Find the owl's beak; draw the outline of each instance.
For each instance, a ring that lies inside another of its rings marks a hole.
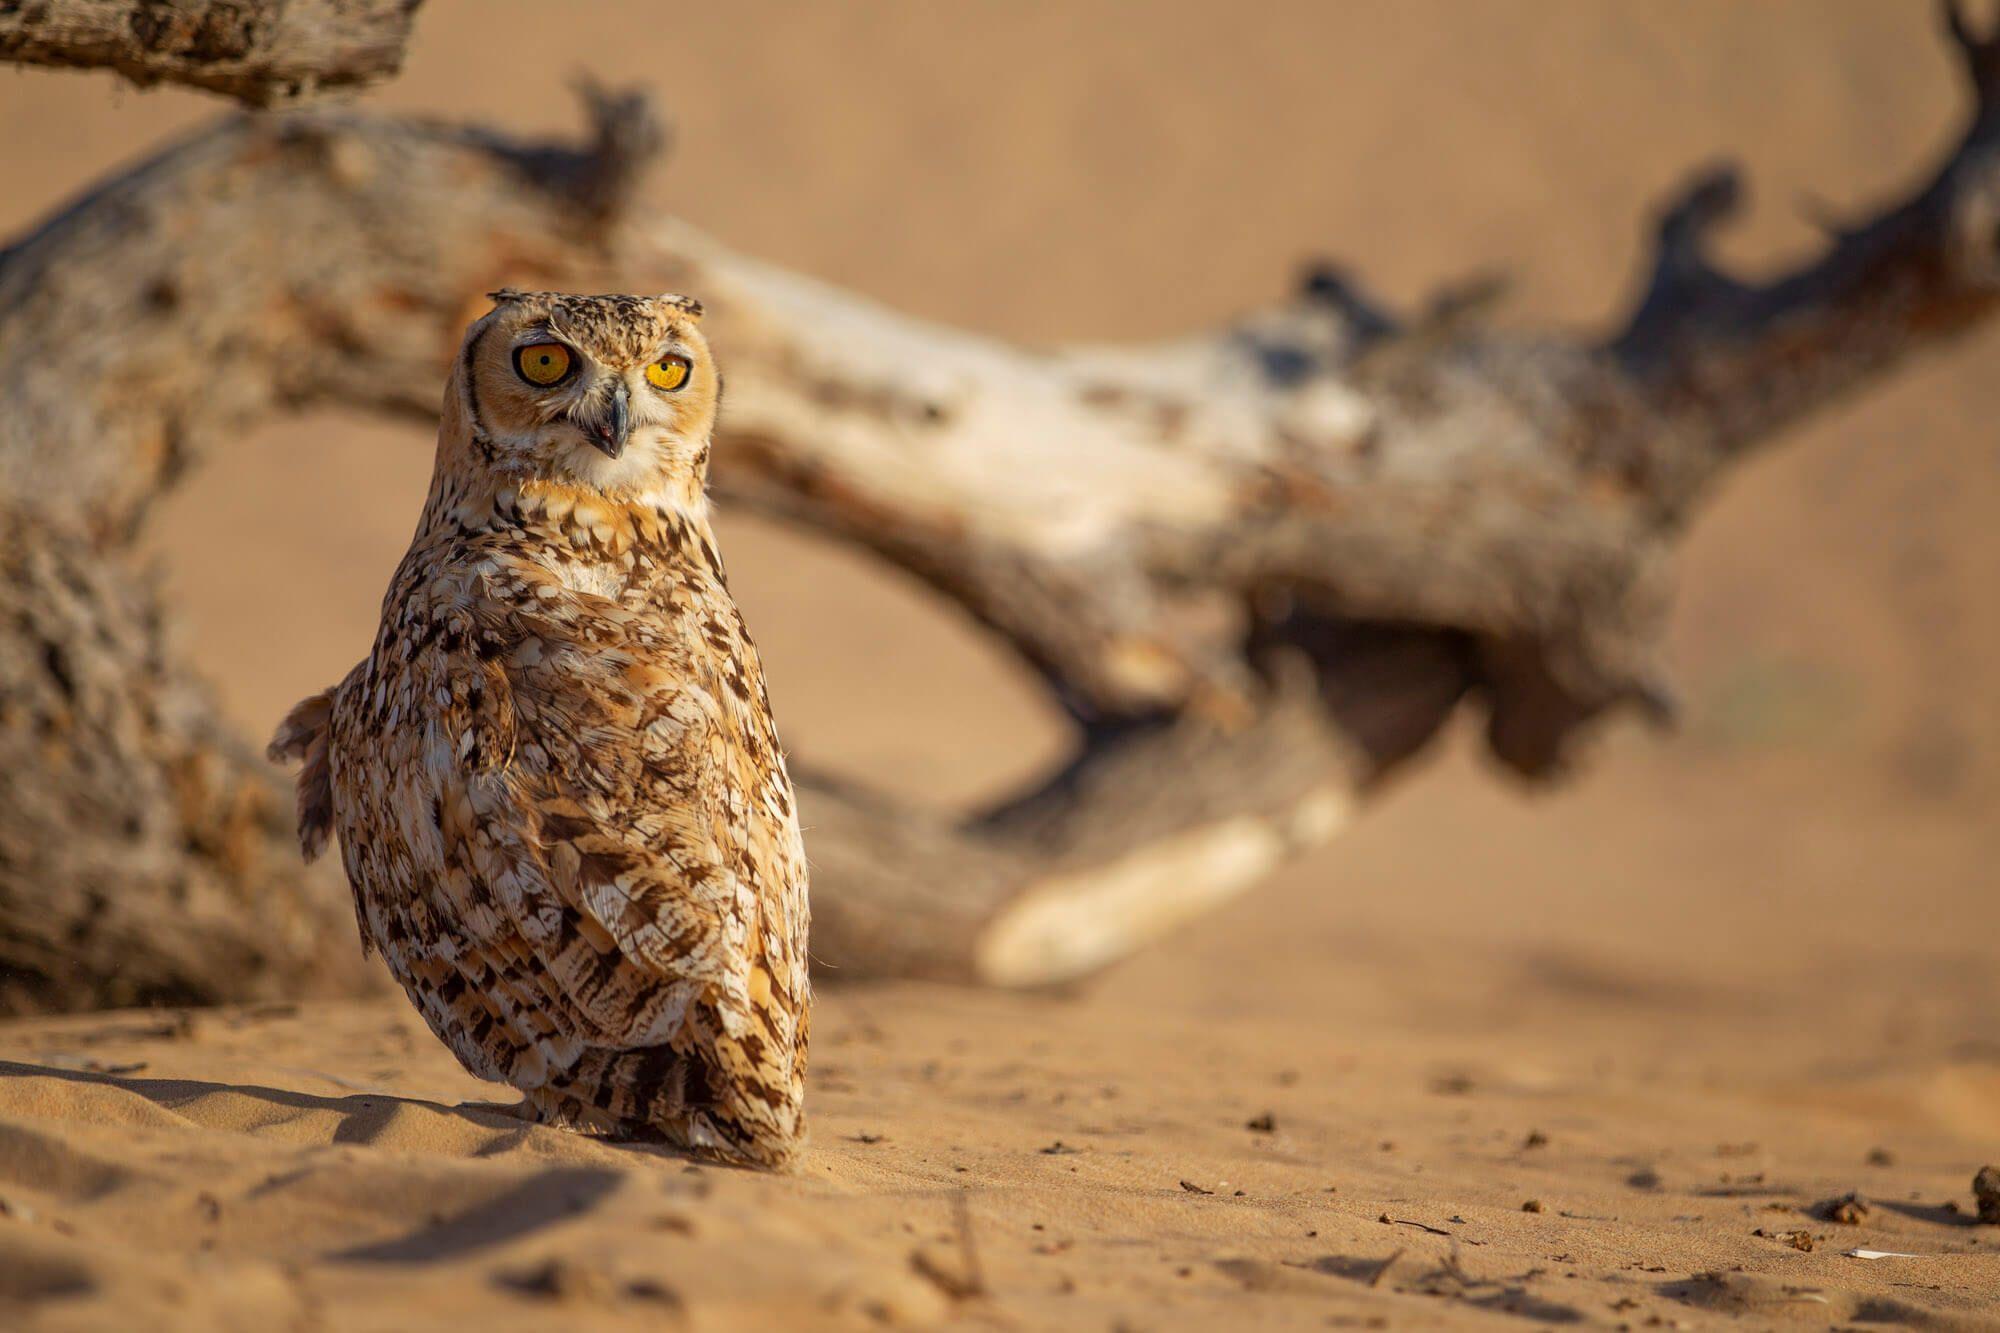
[[[602,415],[576,419],[577,423],[593,445],[610,458],[616,459],[621,456],[630,438],[631,424],[629,390],[621,381],[614,386],[608,411]]]

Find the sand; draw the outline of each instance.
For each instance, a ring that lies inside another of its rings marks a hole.
[[[462,1074],[400,1001],[174,1015],[115,1015],[16,1026],[0,1037],[0,1299],[34,1300],[39,1327],[285,1328],[521,1327],[534,1318],[593,1328],[925,1325],[952,1316],[997,1327],[1414,1327],[1485,1320],[1702,1327],[1739,1314],[1752,1326],[1873,1321],[1942,1328],[1993,1326],[1986,1299],[2000,1284],[2000,1231],[1970,1225],[1967,1164],[1990,1142],[2000,1071],[1976,1057],[1888,1060],[1865,1045],[1780,1074],[1764,1059],[1727,1071],[1707,1054],[1758,1021],[1701,1016],[1701,1006],[1544,989],[1540,1003],[1594,1011],[1566,1040],[1562,1023],[1440,1037],[1336,1023],[1325,1012],[1248,1022],[1164,1013],[1105,986],[1091,998],[998,996],[898,987],[832,993],[820,1014],[813,1150],[793,1177],[759,1176],[597,1142],[462,1105],[489,1092]],[[1858,1226],[1824,1220],[1813,1205],[1857,1192],[1868,1201]],[[1868,1260],[1844,1252],[1864,1247],[1918,1256]]]
[[[1748,463],[1688,536],[1672,646],[1688,720],[1673,736],[1614,726],[1572,784],[1542,795],[1505,784],[1461,734],[1367,810],[1349,835],[1216,916],[1069,993],[1020,997],[935,987],[824,985],[812,1093],[815,1144],[794,1176],[760,1177],[581,1139],[460,1105],[505,1094],[464,1076],[397,996],[247,1012],[117,1014],[0,1023],[0,1328],[800,1327],[959,1322],[992,1327],[2000,1326],[2000,1229],[1970,1223],[1972,1173],[2000,1157],[2000,728],[1996,333],[1907,370]],[[924,314],[1023,338],[1165,337],[1269,300],[1304,255],[1337,253],[1397,301],[1482,267],[1516,275],[1504,321],[1591,324],[1628,301],[1646,213],[1668,182],[1721,151],[1743,158],[1762,204],[1724,248],[1753,267],[1810,244],[1802,195],[1842,210],[1909,177],[1946,143],[1958,104],[1925,7],[1907,3],[1421,3],[1261,8],[1232,28],[1198,5],[565,7],[432,0],[405,78],[367,101],[539,130],[570,123],[561,83],[579,67],[652,84],[681,128],[657,201],[740,246]],[[247,731],[338,675],[362,649],[429,469],[422,433],[327,415],[271,427],[206,459],[148,534],[189,614],[185,641]],[[955,804],[996,791],[1060,751],[1061,729],[1015,667],[918,591],[847,553],[729,514],[723,540],[794,751],[912,797]],[[102,77],[0,76],[9,123],[0,223],[11,232],[120,160],[215,112],[192,95],[123,93]],[[1868,1203],[1854,1224],[1817,1208],[1854,1192]]]

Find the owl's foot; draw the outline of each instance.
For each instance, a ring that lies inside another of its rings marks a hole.
[[[617,1118],[573,1096],[547,1088],[526,1091],[520,1114],[532,1121],[595,1136],[615,1138],[624,1137],[624,1123]]]

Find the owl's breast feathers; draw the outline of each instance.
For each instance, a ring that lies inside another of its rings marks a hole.
[[[473,1072],[520,1086],[546,1115],[596,1129],[657,1132],[684,1145],[766,1165],[784,1161],[799,1144],[808,1016],[806,869],[791,788],[769,712],[759,661],[722,583],[704,523],[676,529],[674,541],[604,552],[562,541],[543,546],[514,533],[468,532],[412,550],[390,591],[374,653],[338,686],[297,706],[272,744],[273,757],[300,758],[300,839],[309,857],[337,830],[362,929],[437,1031]]]

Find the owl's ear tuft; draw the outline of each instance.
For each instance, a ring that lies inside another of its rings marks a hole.
[[[704,305],[698,300],[690,296],[674,293],[663,293],[654,299],[674,308],[691,320],[699,321],[704,313]]]

